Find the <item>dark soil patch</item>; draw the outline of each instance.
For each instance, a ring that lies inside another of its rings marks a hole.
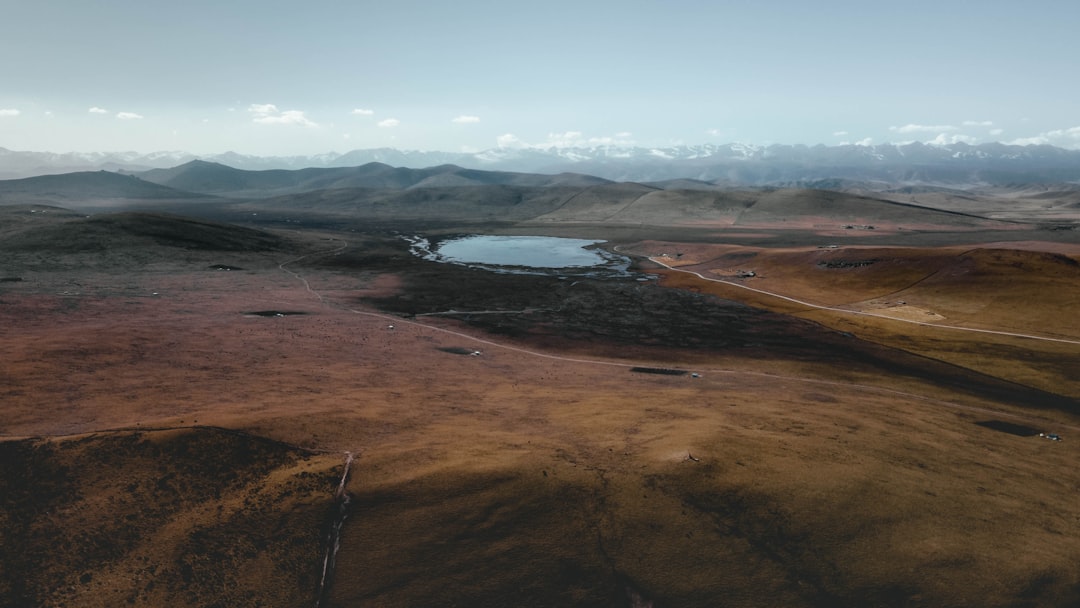
[[[264,317],[281,317],[303,315],[311,314],[303,311],[288,311],[266,310],[261,311],[252,311],[243,313],[244,315],[248,315]]]
[[[989,420],[985,421],[976,422],[977,425],[997,431],[1006,433],[1022,437],[1028,437],[1038,435],[1039,431],[1033,428],[1024,425],[998,420]]]
[[[682,376],[688,373],[686,370],[667,368],[641,367],[634,367],[629,370],[632,372],[652,374],[678,376]]]
[[[350,251],[351,258],[333,260],[337,267],[347,264],[358,270],[392,272],[404,278],[404,290],[390,297],[364,299],[383,311],[408,317],[451,310],[530,310],[530,314],[462,315],[461,321],[494,334],[534,341],[556,338],[592,348],[606,344],[701,349],[739,348],[768,343],[797,344],[806,332],[826,334],[814,324],[691,291],[669,289],[631,279],[562,279],[552,276],[502,274],[450,264],[425,261],[411,256],[402,240],[401,244],[385,242],[380,246],[368,245],[361,251]],[[809,357],[811,344],[802,344],[797,348],[805,348]]]
[[[876,259],[871,259],[869,260],[847,260],[825,261],[818,263],[819,267],[831,269],[844,268],[853,268],[869,266],[879,261]]]
[[[441,347],[436,350],[452,354],[461,355],[472,355],[478,352],[474,349],[467,348],[463,347]]]
[[[20,282],[24,280],[20,277],[0,277],[0,283]]]

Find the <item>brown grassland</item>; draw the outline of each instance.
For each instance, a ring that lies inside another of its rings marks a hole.
[[[900,236],[815,235],[811,227],[754,225],[750,231],[587,227],[545,230],[605,236],[655,280],[578,279],[502,274],[420,260],[388,229],[276,229],[273,238],[237,232],[224,241],[173,243],[134,237],[98,250],[60,229],[80,220],[56,218],[49,234],[65,247],[5,249],[0,294],[0,606],[1074,606],[1080,604],[1080,322],[1080,246],[1063,237],[977,235],[908,247]],[[329,587],[319,587],[345,452],[355,455],[346,487],[350,499]]]

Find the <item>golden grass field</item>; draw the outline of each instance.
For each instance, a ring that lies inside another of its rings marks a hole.
[[[142,260],[69,257],[46,268],[23,260],[22,281],[0,284],[0,399],[3,405],[0,504],[0,605],[115,606],[1071,606],[1080,604],[1080,482],[1074,466],[1080,453],[1080,326],[1077,322],[1080,248],[1061,243],[925,247],[772,247],[642,240],[620,243],[620,251],[667,261],[675,271],[641,260],[662,284],[641,289],[690,290],[793,316],[792,335],[761,335],[732,349],[639,344],[609,336],[563,335],[538,321],[526,332],[496,333],[451,317],[407,317],[378,310],[386,298],[410,298],[414,266],[381,237],[325,232],[305,234],[299,252],[184,252]],[[346,488],[351,499],[331,584],[322,598],[316,589],[345,452],[355,454]],[[940,328],[936,325],[1036,335],[1057,341]],[[634,367],[691,371],[699,376],[634,372]],[[1062,442],[1007,431],[1059,432]],[[653,324],[681,314],[673,309],[654,311]],[[258,310],[305,314],[256,317]]]

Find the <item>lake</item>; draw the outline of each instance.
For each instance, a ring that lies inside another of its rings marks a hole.
[[[478,267],[498,272],[529,274],[548,274],[602,276],[629,276],[630,258],[609,252],[598,246],[606,241],[538,236],[514,236],[468,235],[439,242],[433,245],[421,237],[413,237],[409,239],[414,254],[434,261]]]

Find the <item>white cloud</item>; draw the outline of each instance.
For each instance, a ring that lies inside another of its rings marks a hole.
[[[625,138],[618,135],[614,136],[600,136],[586,137],[581,131],[569,131],[561,133],[549,133],[546,142],[532,146],[538,148],[561,148],[591,146],[620,145],[629,145],[633,143]]]
[[[970,126],[991,127],[994,123],[991,121],[977,121],[967,120],[962,122],[962,126]]]
[[[508,133],[496,137],[497,145],[500,148],[519,148],[526,147],[522,141],[515,135]]]
[[[705,133],[711,136],[717,137],[722,135],[723,133],[724,132],[720,129],[716,128],[710,128],[705,131]]]
[[[561,133],[549,133],[547,142],[536,147],[554,147],[558,148],[579,146],[585,142],[583,133],[579,131],[568,131]]]
[[[136,120],[144,118],[143,116],[136,113],[128,112],[118,112],[115,117],[121,120]]]
[[[961,134],[949,135],[940,132],[934,139],[926,142],[925,143],[933,145],[948,145],[960,143],[973,144],[977,143],[977,138]]]
[[[868,137],[861,140],[853,142],[847,141],[842,141],[837,145],[843,146],[847,146],[851,145],[858,146],[869,147],[873,145],[873,139]]]
[[[107,114],[108,110],[98,107],[94,106],[96,107],[93,107],[89,108],[88,112],[90,113],[99,114]]]
[[[0,109],[0,117],[12,117],[20,115],[20,110],[16,109]]]
[[[1080,148],[1080,126],[1076,126],[1068,129],[1059,129],[1048,131],[1032,137],[1019,138],[1005,143],[1012,145],[1052,145],[1060,147],[1075,149]]]
[[[630,146],[635,145],[630,132],[619,132],[612,136],[602,136],[586,137],[581,131],[568,131],[564,132],[549,133],[545,141],[538,143],[526,143],[513,134],[505,134],[497,137],[497,143],[500,148],[535,149],[544,150],[554,148],[578,148],[594,146]]]
[[[380,121],[376,123],[378,127],[383,128],[391,128],[396,127],[400,125],[400,121],[395,118],[389,118]]]
[[[351,111],[351,115],[366,116],[370,116],[374,114],[374,110],[368,109],[356,108]]]
[[[626,132],[621,132],[611,136],[596,136],[586,137],[581,131],[569,131],[561,133],[549,133],[546,142],[529,146],[535,148],[545,149],[550,148],[570,148],[592,146],[628,146],[636,144],[630,137],[632,133]]]
[[[1035,137],[1018,138],[1004,143],[1008,145],[1018,145],[1022,146],[1033,145],[1045,145],[1050,143],[1049,139],[1044,135],[1034,136]]]
[[[280,111],[275,104],[252,104],[248,107],[248,111],[253,117],[253,122],[261,124],[271,124],[290,125],[306,127],[316,127],[319,125],[306,117],[304,111],[294,110]]]
[[[476,116],[468,115],[461,115],[452,119],[452,122],[458,124],[471,124],[480,122],[480,118]]]
[[[264,124],[278,124],[293,125],[307,127],[317,127],[318,125],[306,117],[304,111],[292,110],[282,112],[278,115],[265,117],[255,121]]]
[[[588,145],[601,146],[632,146],[636,143],[631,137],[632,134],[628,132],[620,132],[611,137],[606,136],[598,137],[590,137],[587,141]]]
[[[1000,128],[990,129],[989,134],[993,136],[998,136],[1004,133],[1004,129]]]
[[[905,134],[909,133],[926,132],[936,133],[957,131],[956,127],[951,125],[930,125],[909,124],[899,127],[890,125],[889,130],[895,132]]]
[[[279,111],[275,104],[251,104],[248,108],[249,112],[257,117],[275,114]]]
[[[843,137],[849,135],[849,132],[845,131],[837,131],[833,133],[834,138],[835,137]]]

